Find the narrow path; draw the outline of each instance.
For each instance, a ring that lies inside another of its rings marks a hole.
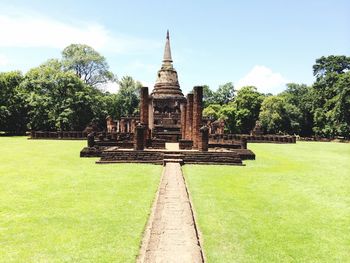
[[[157,198],[143,242],[140,255],[137,262],[174,262],[178,263],[185,262],[204,262],[203,256],[193,215],[191,206],[181,168],[180,163],[167,163],[164,169]]]

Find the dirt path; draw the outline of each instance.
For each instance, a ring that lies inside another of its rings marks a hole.
[[[138,262],[204,262],[203,256],[199,241],[197,232],[189,199],[181,169],[180,163],[167,163],[164,169],[157,198],[143,242],[140,254],[137,261]]]

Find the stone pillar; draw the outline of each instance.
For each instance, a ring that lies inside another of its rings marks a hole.
[[[200,151],[208,151],[209,135],[209,131],[208,127],[204,126],[201,128],[200,128],[199,132],[198,149]]]
[[[131,123],[130,128],[130,133],[134,133],[135,131],[136,124],[136,120],[135,119],[131,119],[130,122]]]
[[[87,141],[88,147],[94,147],[95,143],[94,138],[94,132],[92,132],[88,134],[87,137]]]
[[[116,122],[116,132],[119,133],[120,131],[120,123],[118,119]]]
[[[125,125],[124,120],[122,117],[119,123],[120,127],[120,133],[124,133],[125,131]]]
[[[145,144],[148,137],[149,139],[149,96],[148,87],[143,87],[141,88],[140,101],[140,121],[145,127],[145,131],[144,138]]]
[[[149,120],[148,119],[149,128],[151,131],[154,127],[154,115],[153,100],[151,101],[149,101],[148,110],[149,114],[148,112],[148,116]]]
[[[143,87],[141,88],[140,101],[140,122],[147,127],[148,127],[148,120],[149,122],[148,113],[149,113],[148,102],[149,95],[148,91],[148,87]]]
[[[136,126],[135,130],[134,143],[134,150],[144,150],[145,144],[145,126],[140,123]]]
[[[243,137],[241,139],[241,148],[243,149],[247,149],[247,138]]]
[[[181,139],[185,139],[186,133],[186,105],[185,103],[181,103],[180,105],[181,117]]]
[[[194,148],[198,148],[199,136],[199,130],[202,124],[202,107],[203,91],[203,87],[201,86],[196,86],[194,87],[193,104],[193,123],[192,136],[193,144]]]
[[[186,130],[185,139],[190,140],[192,140],[192,136],[193,114],[193,95],[194,94],[190,93],[187,95],[187,99],[186,116]]]

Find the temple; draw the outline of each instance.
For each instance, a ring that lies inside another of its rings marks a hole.
[[[186,102],[186,99],[181,91],[178,79],[178,75],[173,66],[173,62],[171,54],[169,31],[167,31],[166,41],[161,69],[157,72],[157,78],[152,92],[148,97],[148,93],[147,89],[143,88],[141,94],[141,108],[140,121],[150,128],[152,138],[158,138],[173,142],[178,141],[181,137],[181,111]]]
[[[210,133],[224,133],[224,123],[219,121],[212,122],[202,117],[203,91],[203,86],[195,86],[192,91],[185,97],[180,87],[177,72],[174,68],[171,52],[169,32],[167,32],[162,64],[157,76],[153,90],[150,94],[147,86],[140,89],[140,115],[133,117],[123,117],[115,122],[112,117],[107,116],[107,133],[96,134],[92,132],[88,136],[88,145],[80,153],[81,157],[100,156],[101,160],[97,163],[130,162],[163,163],[169,161],[178,161],[182,163],[227,164],[242,165],[242,159],[255,159],[254,153],[247,149],[247,144],[245,138],[237,140],[232,138],[224,143],[211,136]],[[167,147],[167,143],[173,143],[171,149]]]

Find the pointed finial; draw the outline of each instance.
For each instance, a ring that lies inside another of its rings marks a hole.
[[[166,41],[164,52],[163,61],[164,63],[168,63],[168,64],[172,62],[171,51],[170,47],[170,43],[169,30],[167,30]]]

